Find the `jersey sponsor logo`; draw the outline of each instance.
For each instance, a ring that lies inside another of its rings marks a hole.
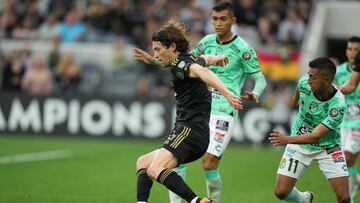
[[[332,117],[336,117],[337,116],[339,112],[338,109],[334,108],[333,107],[330,111],[330,116]]]
[[[225,136],[225,134],[224,133],[216,132],[215,135],[215,137],[222,138],[226,137]]]
[[[175,71],[175,74],[176,78],[183,80],[185,77],[185,75],[184,71],[177,70],[179,71]]]
[[[177,67],[181,69],[185,69],[184,68],[186,64],[185,61],[182,61],[178,63]]]
[[[334,163],[345,162],[345,159],[343,155],[342,151],[339,151],[332,153],[331,156],[333,159],[333,161]]]
[[[323,107],[324,111],[327,112],[328,112],[329,108],[329,103],[325,103]]]
[[[220,145],[216,145],[215,148],[216,151],[220,153],[222,149],[222,146]]]
[[[282,169],[286,166],[286,162],[287,162],[286,158],[282,158],[279,165],[279,168]]]
[[[251,58],[251,54],[249,52],[245,52],[242,54],[242,58],[246,61],[250,60]]]
[[[329,120],[326,120],[326,123],[333,128],[334,128],[338,125],[335,124],[337,123]]]
[[[316,111],[318,108],[318,104],[315,102],[311,102],[310,106],[309,107],[310,111],[315,112],[316,112]]]
[[[305,125],[301,125],[298,130],[297,133],[297,135],[301,135],[304,134],[309,133],[312,131],[308,129]]]
[[[344,163],[342,167],[343,171],[347,172],[348,171],[346,163],[345,165]]]
[[[285,150],[285,154],[289,157],[293,157],[294,153],[295,155],[296,150],[291,148],[292,147],[287,147]]]
[[[223,54],[223,50],[220,48],[216,48],[215,55],[222,55]]]
[[[223,133],[216,132],[214,135],[213,141],[214,139],[214,141],[222,144],[224,141],[225,134]]]
[[[219,111],[222,112],[226,112],[226,108],[224,107],[219,107]]]
[[[339,146],[334,146],[336,147],[327,148],[326,150],[327,154],[329,154],[339,151],[341,152],[341,147]]]
[[[311,91],[308,89],[304,87],[300,87],[300,92],[308,96],[311,94]]]
[[[216,129],[218,129],[224,131],[228,131],[229,123],[229,122],[222,120],[217,120],[216,125]]]

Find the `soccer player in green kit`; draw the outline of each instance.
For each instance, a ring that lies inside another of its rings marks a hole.
[[[356,55],[355,57],[351,75],[348,81],[343,85],[339,88],[343,94],[349,94],[355,91],[360,81],[360,50],[359,50]]]
[[[232,4],[228,2],[224,2],[214,6],[211,16],[215,34],[208,35],[201,39],[197,46],[192,52],[194,55],[203,55],[207,54],[216,55],[225,55],[229,58],[229,62],[225,67],[215,66],[209,66],[208,68],[217,75],[228,88],[236,95],[240,95],[244,80],[246,75],[250,75],[255,83],[254,88],[251,92],[246,91],[242,98],[243,99],[259,101],[259,97],[266,85],[266,81],[260,69],[255,51],[251,46],[246,43],[243,39],[231,32],[231,27],[236,21]],[[215,89],[211,87],[212,95],[211,114],[209,123],[210,127],[210,141],[208,149],[202,159],[202,163],[206,179],[206,183],[208,195],[215,203],[220,203],[222,183],[218,168],[222,156],[231,138],[231,133],[234,127],[238,117],[238,111],[231,107],[223,96]],[[139,49],[135,49],[135,57],[149,64],[156,64],[155,59],[147,53]],[[180,165],[176,170],[183,178],[185,175],[185,165]],[[170,199],[171,203],[178,203],[182,200],[170,192]]]
[[[350,193],[353,200],[356,194],[360,184],[360,178],[357,169],[355,165],[358,153],[360,152],[360,103],[359,105],[360,97],[360,87],[357,87],[354,92],[345,96],[345,100],[348,109],[343,122],[341,130],[342,141],[342,145],[345,155],[349,173],[349,184]],[[339,65],[337,69],[335,80],[335,84],[340,86],[345,84],[349,79],[353,71],[354,62],[355,56],[358,50],[360,50],[360,37],[353,36],[348,40],[347,44],[346,53],[347,61]]]
[[[291,136],[285,135],[277,131],[273,131],[270,135],[269,140],[275,146],[287,145],[278,168],[275,189],[275,194],[279,199],[291,202],[307,203],[312,202],[314,195],[312,192],[300,192],[295,186],[297,179],[301,177],[305,169],[310,165],[312,161],[317,161],[320,169],[329,181],[336,195],[338,203],[347,203],[351,202],[349,190],[349,183],[348,172],[344,154],[341,149],[340,145],[341,143],[340,126],[347,109],[344,96],[332,83],[335,77],[336,71],[336,65],[328,58],[321,57],[313,60],[309,63],[309,69],[308,73],[299,79],[294,98],[294,103],[299,105],[299,110],[291,128]]]

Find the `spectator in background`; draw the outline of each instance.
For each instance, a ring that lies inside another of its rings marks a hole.
[[[54,40],[58,38],[59,36],[60,30],[60,26],[58,22],[58,20],[56,16],[52,14],[50,14],[46,17],[46,21],[40,25],[38,32],[38,35],[39,39],[50,40]]]
[[[77,92],[79,83],[80,81],[80,69],[76,63],[72,55],[68,54],[63,56],[62,57],[58,65],[56,72],[56,79],[63,93],[65,93],[69,95],[72,95]]]
[[[49,67],[50,67],[51,71],[54,72],[54,70],[57,66],[59,62],[61,56],[60,49],[60,43],[59,39],[54,39],[53,42],[53,47],[48,56],[47,62]]]
[[[80,20],[80,18],[77,11],[75,10],[70,10],[67,14],[64,22],[60,24],[60,38],[62,42],[69,43],[80,41],[83,34],[84,34],[85,30],[85,26]]]
[[[3,72],[2,77],[3,75],[2,84],[2,90],[9,91],[21,91],[21,82],[25,71],[25,67],[21,60],[21,57],[19,51],[13,51],[12,53],[9,61],[5,63]]]
[[[37,38],[37,28],[33,26],[33,20],[31,16],[26,16],[18,26],[17,25],[13,31],[12,36],[12,37],[16,39],[33,39]]]
[[[237,20],[237,24],[241,25],[239,26],[252,27],[256,27],[258,16],[258,11],[255,0],[235,0],[234,3],[235,12],[235,16]]]
[[[114,47],[112,55],[112,64],[113,68],[120,70],[125,68],[132,56],[132,48],[129,46],[127,44],[124,39],[124,38],[119,36],[116,40],[114,44]]]
[[[293,45],[296,47],[300,46],[305,30],[305,24],[302,20],[298,15],[294,9],[290,8],[287,11],[287,15],[285,19],[280,23],[278,33],[278,38],[279,42]]]
[[[258,20],[258,32],[256,43],[257,41],[257,48],[260,48],[261,50],[265,50],[269,51],[273,50],[276,46],[276,41],[274,36],[272,32],[271,31],[271,23],[270,19],[265,16],[261,16]]]
[[[22,81],[22,89],[27,92],[34,95],[46,95],[52,92],[53,87],[52,80],[51,72],[50,72],[43,59],[39,58],[34,58],[30,66],[26,71]]]
[[[289,88],[289,85],[286,80],[281,80],[273,83],[273,89],[272,93],[269,97],[268,100],[270,108],[270,112],[269,113],[270,119],[271,129],[276,129],[286,134],[290,134],[290,129],[289,122],[291,117],[292,95],[293,90]]]
[[[16,16],[10,11],[4,11],[0,13],[0,38],[12,38],[12,34],[14,29],[16,25]]]

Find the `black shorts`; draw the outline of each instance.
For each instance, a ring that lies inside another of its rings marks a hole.
[[[172,132],[164,142],[162,147],[170,151],[178,160],[178,164],[182,164],[191,162],[196,160],[202,157],[206,151],[208,147],[209,143],[209,124],[207,123],[176,123],[174,128]]]

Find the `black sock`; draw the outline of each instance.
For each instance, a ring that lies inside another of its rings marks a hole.
[[[143,169],[138,170],[137,175],[138,176],[137,181],[137,201],[143,201],[147,202],[147,201],[149,197],[151,188],[153,184],[153,182],[149,176],[147,174],[147,169],[143,168]]]
[[[170,169],[164,169],[159,175],[157,179],[158,182],[164,185],[170,190],[181,197],[182,198],[189,202],[196,197],[196,195],[178,174]]]

